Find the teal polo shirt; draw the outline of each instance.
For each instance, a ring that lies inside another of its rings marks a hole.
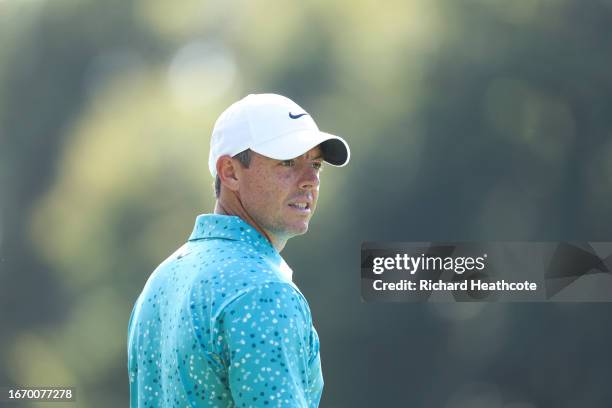
[[[128,329],[128,369],[130,385],[130,407],[318,407],[323,387],[318,338],[307,301],[291,279],[292,271],[267,239],[239,217],[220,215],[199,215],[189,241],[162,263],[150,276],[132,311]]]

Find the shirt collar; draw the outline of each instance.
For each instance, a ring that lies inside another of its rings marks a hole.
[[[269,241],[264,237],[254,228],[238,216],[234,216],[215,214],[201,214],[196,219],[194,229],[188,241],[203,239],[224,239],[245,241],[260,246],[265,246],[273,248]]]
[[[265,237],[261,235],[258,231],[238,216],[234,216],[215,214],[202,214],[197,217],[193,231],[189,239],[191,241],[206,239],[224,239],[229,240],[242,241],[255,247],[258,252],[267,256],[275,260],[282,275],[290,281],[292,280],[292,271],[278,252]]]

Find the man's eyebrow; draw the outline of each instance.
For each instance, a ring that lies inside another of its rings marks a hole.
[[[307,153],[304,154],[296,157],[292,159],[288,159],[282,160],[278,159],[278,161],[296,160],[296,159],[300,158],[304,157],[303,158],[307,159]],[[324,155],[322,153],[308,160],[316,160],[323,159],[324,157]]]

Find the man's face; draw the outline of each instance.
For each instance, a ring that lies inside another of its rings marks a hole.
[[[270,236],[275,241],[285,242],[293,236],[302,234],[307,231],[309,221],[315,210],[318,197],[319,185],[319,173],[322,162],[322,150],[317,146],[301,156],[294,159],[282,161],[268,158],[253,152],[249,167],[240,169],[239,187],[238,191],[245,209],[249,214]]]

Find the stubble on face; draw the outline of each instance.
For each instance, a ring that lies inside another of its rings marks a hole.
[[[315,210],[318,197],[319,181],[319,169],[322,159],[321,149],[317,146],[298,158],[286,161],[274,160],[253,152],[252,160],[248,168],[243,168],[240,174],[240,181],[239,194],[244,208],[260,227],[268,233],[277,249],[282,249],[288,239],[294,236],[304,234],[308,229],[309,221]]]

